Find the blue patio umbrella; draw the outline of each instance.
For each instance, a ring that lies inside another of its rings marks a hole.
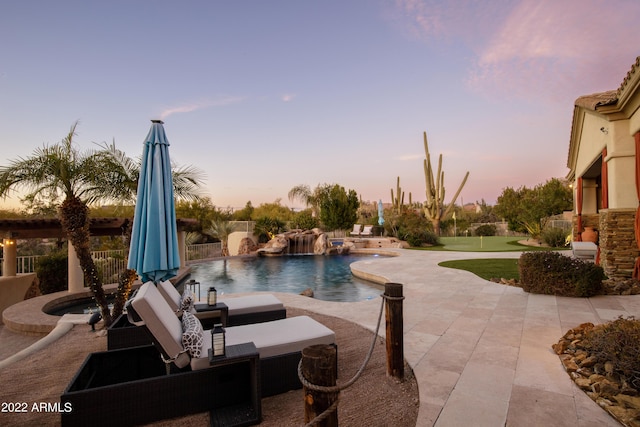
[[[385,221],[384,219],[384,215],[382,202],[381,198],[378,203],[378,222],[380,226],[383,226]]]
[[[171,164],[168,151],[169,143],[166,137],[162,120],[152,120],[152,125],[144,143],[142,160],[138,186],[128,263],[128,268],[136,270],[143,282],[152,281],[156,283],[166,280],[176,275],[180,265]]]

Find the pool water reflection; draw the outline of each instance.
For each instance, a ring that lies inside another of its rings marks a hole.
[[[219,294],[264,291],[276,292],[299,293],[308,288],[313,289],[315,299],[330,301],[352,302],[374,298],[382,293],[383,287],[353,276],[349,266],[353,262],[372,257],[371,255],[338,255],[334,256],[295,256],[273,257],[238,257],[192,264],[191,278],[201,283],[201,298],[205,300],[208,287],[214,285]]]

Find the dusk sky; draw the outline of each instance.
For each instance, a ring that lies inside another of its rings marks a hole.
[[[278,199],[286,206],[302,207],[286,198],[294,185],[338,184],[358,192],[363,200],[388,202],[399,175],[404,192],[416,201],[425,201],[423,131],[427,132],[433,164],[442,153],[448,204],[467,170],[471,175],[461,195],[464,203],[484,200],[492,205],[505,187],[532,187],[554,177],[565,178],[573,105],[579,96],[618,88],[640,52],[640,0],[573,0],[433,1],[429,0],[215,1],[25,1],[0,2],[0,164],[31,155],[36,148],[59,142],[78,120],[76,143],[81,150],[95,148],[93,142],[114,143],[130,157],[139,157],[152,119],[164,119],[172,160],[180,165],[192,165],[206,172],[205,194],[217,206],[242,208],[248,200],[255,206]],[[17,197],[0,202],[0,208],[16,207]]]

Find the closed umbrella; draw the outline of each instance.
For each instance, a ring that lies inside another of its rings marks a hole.
[[[384,218],[384,212],[382,202],[381,198],[378,203],[378,222],[380,226],[383,226],[385,221]]]
[[[136,270],[143,282],[152,281],[156,283],[176,276],[180,265],[171,164],[168,151],[169,143],[166,137],[162,120],[152,120],[152,126],[144,142],[143,151],[132,232],[128,264],[128,268]]]

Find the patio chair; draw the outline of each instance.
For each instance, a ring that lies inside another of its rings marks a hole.
[[[297,367],[303,349],[309,346],[318,344],[335,345],[335,333],[325,326],[307,316],[295,317],[249,325],[229,327],[225,329],[227,346],[253,342],[259,354],[262,397],[281,393],[302,387],[297,375]],[[210,368],[208,353],[212,345],[210,331],[203,331],[199,323],[183,332],[183,323],[176,315],[154,284],[148,281],[138,290],[136,294],[127,304],[127,312],[131,323],[144,327],[153,337],[153,341],[167,363],[180,370],[198,370]],[[184,312],[186,316],[193,316]],[[183,345],[183,340],[188,346]]]
[[[282,319],[286,318],[286,310],[281,301],[271,294],[260,294],[248,296],[231,298],[219,299],[219,302],[224,302],[228,308],[227,326],[236,326]],[[170,306],[175,311],[181,310],[182,305],[182,296],[171,282],[168,280],[159,283],[158,288],[160,292]],[[206,323],[210,317],[216,316],[217,318],[218,314],[208,313],[209,309],[206,305],[195,305],[195,315],[201,322]]]
[[[360,236],[366,237],[370,237],[373,236],[373,231],[372,233],[373,226],[371,225],[365,225],[361,233],[360,232]]]
[[[351,236],[358,236],[360,235],[361,227],[363,227],[359,224],[354,224],[353,229],[350,233]]]

